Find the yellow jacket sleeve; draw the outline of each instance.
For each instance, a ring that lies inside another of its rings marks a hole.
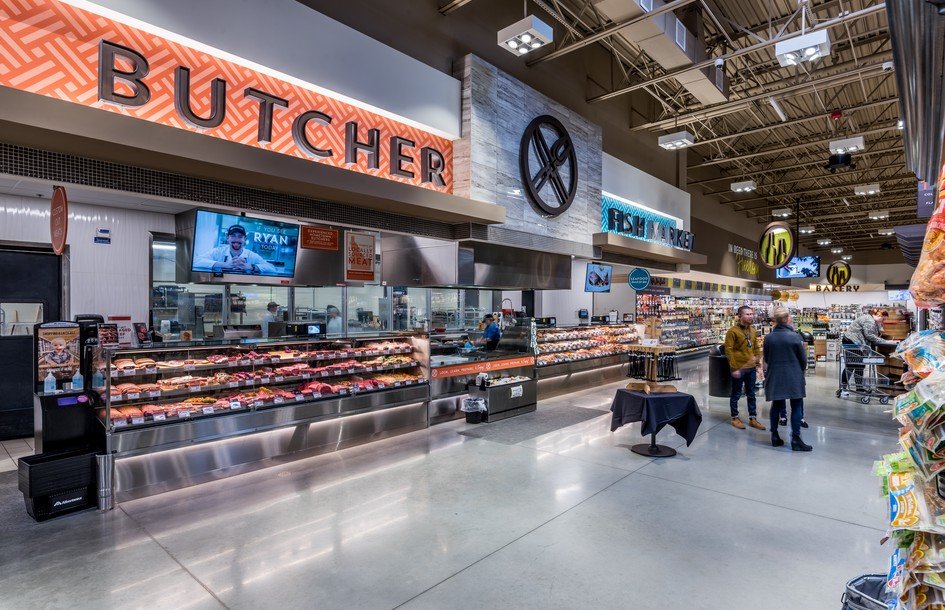
[[[730,367],[733,371],[738,368],[736,363],[735,354],[735,340],[734,329],[730,328],[726,334],[724,344],[725,354],[728,360]]]

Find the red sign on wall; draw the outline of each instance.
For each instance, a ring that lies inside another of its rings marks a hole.
[[[68,204],[65,187],[56,186],[53,191],[51,202],[50,227],[51,246],[56,255],[61,255],[64,253],[68,235]]]
[[[312,225],[303,225],[301,228],[300,241],[300,247],[307,249],[311,249],[337,251],[339,248],[339,231],[331,228]]]

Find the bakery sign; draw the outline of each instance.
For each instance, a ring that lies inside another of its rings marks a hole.
[[[648,242],[661,244],[674,248],[689,251],[693,249],[694,237],[692,233],[681,228],[681,219],[664,214],[605,192],[602,196],[602,231]]]
[[[29,92],[336,167],[443,192],[452,192],[452,141],[338,97],[313,85],[219,52],[210,51],[195,41],[188,45],[112,19],[59,0],[0,0],[0,86]]]

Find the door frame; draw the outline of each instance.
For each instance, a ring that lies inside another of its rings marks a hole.
[[[60,258],[60,301],[59,305],[61,321],[71,321],[72,316],[71,309],[71,293],[70,278],[71,256],[70,247],[68,244]],[[54,255],[51,245],[43,243],[0,240],[0,250],[8,250],[12,251],[42,253]]]

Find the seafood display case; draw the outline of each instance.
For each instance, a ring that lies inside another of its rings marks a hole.
[[[143,349],[95,349],[92,385],[104,404],[95,413],[107,454],[113,462],[112,495],[120,499],[138,497],[264,466],[290,454],[313,454],[426,427],[429,378],[429,341],[424,335],[392,335],[331,340],[302,338],[264,341],[227,341],[173,345]]]

